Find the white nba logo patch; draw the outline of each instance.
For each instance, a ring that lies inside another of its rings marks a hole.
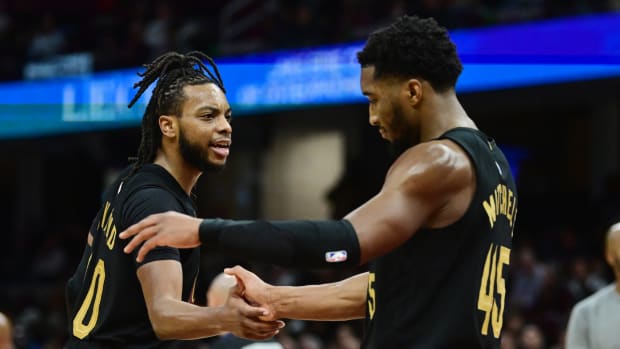
[[[326,252],[325,257],[326,262],[331,263],[342,262],[347,260],[347,251],[345,250],[342,250],[338,251],[332,251]]]

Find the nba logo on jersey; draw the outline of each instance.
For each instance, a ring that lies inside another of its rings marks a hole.
[[[326,252],[325,257],[326,262],[331,263],[347,261],[347,251],[345,250],[341,250],[339,251],[332,251]]]

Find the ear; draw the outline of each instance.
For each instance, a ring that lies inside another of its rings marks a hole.
[[[421,101],[423,97],[423,93],[422,82],[417,79],[409,79],[406,85],[408,101],[411,106],[414,107],[418,106]]]
[[[607,264],[613,268],[614,266],[613,253],[612,255],[611,247],[607,246],[606,245],[605,252],[605,257]]]
[[[161,115],[158,120],[160,131],[161,129],[162,135],[163,137],[167,137],[172,138],[176,137],[176,131],[177,127],[176,122],[176,118],[172,116],[165,115]]]

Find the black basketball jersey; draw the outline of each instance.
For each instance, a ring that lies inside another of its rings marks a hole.
[[[470,205],[463,216],[455,223],[445,228],[420,230],[400,247],[378,259],[370,265],[366,318],[367,328],[363,348],[435,349],[454,348],[499,348],[499,341],[506,301],[506,278],[512,244],[512,236],[517,210],[517,192],[508,162],[493,140],[478,130],[467,128],[456,128],[445,133],[438,139],[449,139],[456,143],[468,154],[474,168],[476,180],[476,190]]]
[[[135,262],[137,248],[133,255],[122,252],[128,241],[119,239],[117,235],[126,228],[151,214],[172,210],[195,216],[195,211],[192,201],[172,175],[163,168],[154,164],[147,164],[126,180],[128,170],[121,174],[104,195],[103,204],[91,226],[90,232],[93,236],[92,248],[87,245],[82,260],[73,276],[67,284],[67,301],[70,338],[66,348],[176,348],[180,342],[158,340],[150,322],[141,286],[136,274],[137,268],[143,264],[158,260],[177,260],[182,263],[183,275],[183,300],[189,300],[197,274],[199,265],[199,249],[178,249],[166,247],[158,248],[150,252],[142,263]]]

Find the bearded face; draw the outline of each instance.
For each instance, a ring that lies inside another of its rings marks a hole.
[[[187,164],[202,172],[222,170],[229,155],[232,134],[231,117],[231,110],[227,100],[222,90],[213,83],[184,86],[185,99],[181,115],[178,119],[178,143],[180,155]]]
[[[189,140],[181,128],[179,130],[179,149],[182,157],[187,163],[203,172],[221,171],[225,166],[225,162],[216,162],[211,160],[210,157],[209,148],[210,144],[202,145],[197,142],[195,143]]]

